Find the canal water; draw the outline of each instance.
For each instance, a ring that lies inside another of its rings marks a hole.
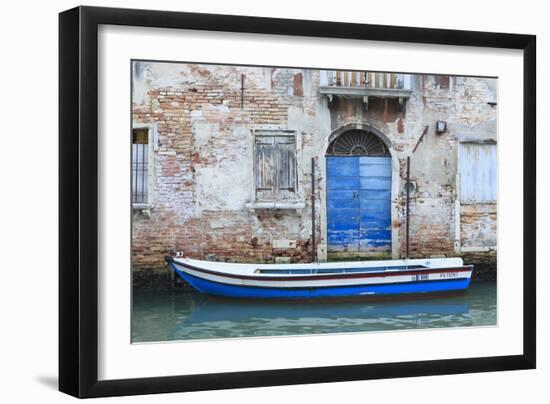
[[[496,325],[496,282],[473,282],[462,296],[379,302],[329,302],[317,303],[293,302],[263,302],[216,299],[188,290],[158,291],[135,291],[133,297],[132,342],[146,342],[289,335],[355,332]]]

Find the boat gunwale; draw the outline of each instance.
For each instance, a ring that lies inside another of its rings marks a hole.
[[[301,274],[294,275],[290,274],[283,274],[279,276],[265,275],[251,275],[235,274],[197,267],[187,263],[176,260],[172,257],[165,257],[167,262],[196,271],[212,275],[239,279],[252,280],[306,280],[344,279],[355,278],[388,277],[392,276],[413,275],[436,273],[458,272],[473,271],[473,265],[464,265],[457,267],[446,267],[417,269],[411,270],[406,269],[402,270],[389,270],[348,273],[314,273],[305,275]]]

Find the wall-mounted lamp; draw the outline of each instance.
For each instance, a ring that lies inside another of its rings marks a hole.
[[[437,120],[436,125],[435,129],[437,135],[438,133],[439,135],[446,132],[447,128],[447,122],[443,121],[438,121]]]

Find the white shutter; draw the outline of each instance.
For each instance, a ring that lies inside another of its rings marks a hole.
[[[461,202],[469,203],[484,202],[494,202],[497,198],[497,149],[496,144],[461,143],[460,148],[459,177],[460,175],[460,196]]]

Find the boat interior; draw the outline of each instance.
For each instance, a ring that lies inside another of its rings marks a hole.
[[[331,274],[354,273],[379,272],[421,269],[430,268],[424,265],[396,265],[392,266],[368,267],[344,268],[305,268],[289,269],[285,268],[277,269],[266,269],[262,268],[256,269],[255,273],[266,274]]]

